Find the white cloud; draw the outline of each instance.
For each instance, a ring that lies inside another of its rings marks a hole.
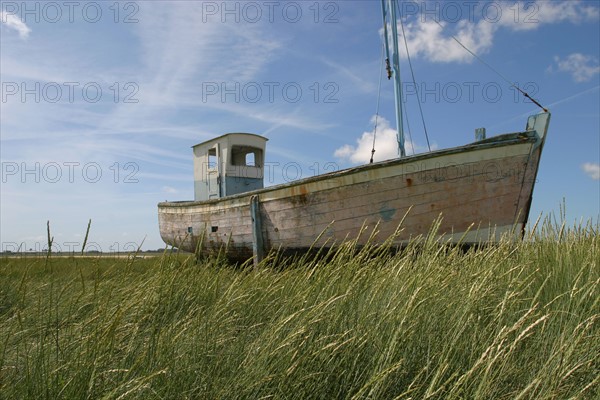
[[[381,161],[398,157],[397,130],[390,127],[389,121],[382,117],[378,117],[378,126],[375,141],[375,148],[374,161]],[[373,143],[374,131],[369,131],[362,134],[356,141],[356,145],[354,146],[347,144],[339,148],[335,151],[334,156],[340,159],[349,161],[355,164],[361,164],[368,163],[370,159]],[[407,154],[411,154],[416,153],[427,151],[427,148],[410,141],[406,140],[405,147]],[[370,121],[374,123],[375,116]],[[438,146],[433,145],[432,150]]]
[[[585,82],[591,80],[595,75],[600,73],[600,65],[598,59],[592,56],[579,53],[573,53],[563,59],[557,56],[554,57],[558,70],[558,71],[570,73],[576,82]],[[552,66],[548,70],[553,71]]]
[[[591,179],[596,180],[600,180],[600,164],[594,163],[586,163],[582,165],[583,172],[584,171]]]
[[[597,20],[600,15],[600,8],[589,4],[593,4],[593,2],[586,2],[578,0],[566,1],[555,1],[539,0],[534,3],[533,9],[523,9],[524,6],[530,7],[530,2],[520,3],[521,8],[526,14],[528,11],[534,24],[537,19],[540,23],[553,23],[562,22],[579,23],[587,20],[592,21]]]
[[[409,49],[412,54],[416,56],[421,56],[431,61],[438,62],[471,62],[474,58],[464,50],[450,35],[444,37],[444,31],[442,27],[447,28],[448,24],[441,22],[442,28],[434,21],[419,21],[407,24],[406,30],[406,36]],[[488,52],[493,43],[493,35],[495,26],[484,21],[483,20],[477,23],[472,23],[466,20],[463,20],[457,23],[456,32],[453,33],[456,38],[468,48],[477,54],[482,54]]]
[[[15,14],[10,14],[4,11],[0,11],[0,19],[1,23],[5,25],[9,28],[16,30],[22,39],[26,39],[31,31],[31,29],[19,18]]]
[[[164,193],[171,194],[175,194],[180,192],[176,189],[170,186],[163,186],[162,188],[162,192]]]
[[[459,41],[476,54],[481,55],[489,52],[493,45],[495,35],[501,28],[516,31],[534,30],[545,24],[550,24],[563,22],[578,23],[598,20],[600,7],[591,6],[581,1],[572,1],[560,2],[539,0],[534,2],[506,2],[482,3],[477,5],[473,11],[466,7],[458,12],[458,21],[450,23],[444,22],[443,17],[450,13],[445,9],[444,2],[434,14],[430,9],[421,9],[422,15],[405,25],[406,36],[409,49],[413,55],[422,57],[434,62],[455,62],[464,63],[473,61],[473,57],[460,46],[451,36],[455,36]],[[401,36],[401,26],[398,30]],[[440,20],[440,25],[435,22]]]
[[[597,20],[600,14],[600,8],[592,6],[585,2],[577,0],[565,1],[557,1],[539,0],[534,2],[506,2],[496,3],[502,10],[496,23],[494,13],[488,13],[491,17],[490,22],[516,31],[533,30],[544,24],[549,24],[567,22],[575,24],[587,21],[592,21]]]

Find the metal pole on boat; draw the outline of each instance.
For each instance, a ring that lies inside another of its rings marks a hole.
[[[398,33],[397,26],[396,6],[397,0],[388,0],[388,6],[391,20],[390,22],[392,34],[392,65],[394,81],[396,113],[397,131],[398,150],[400,158],[406,156],[404,145],[405,141],[403,129],[402,94],[399,61]],[[386,13],[384,8],[384,24]]]
[[[264,243],[262,233],[262,223],[260,211],[259,196],[254,194],[251,198],[250,208],[251,216],[252,227],[253,247],[253,264],[256,268],[260,262],[264,259]]]

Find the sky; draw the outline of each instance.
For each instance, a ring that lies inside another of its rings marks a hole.
[[[369,162],[376,120],[375,161],[397,157],[393,86],[382,74],[382,21],[379,1],[310,1],[55,1],[1,1],[0,28],[0,153],[2,168],[0,199],[0,251],[42,250],[46,248],[48,220],[56,251],[80,251],[91,218],[87,249],[107,252],[166,247],[158,234],[157,202],[193,199],[192,145],[229,132],[249,132],[267,136],[265,185],[269,186]],[[402,52],[401,70],[408,154],[463,145],[473,141],[475,128],[486,127],[488,136],[524,130],[527,116],[541,111],[506,82],[514,82],[551,111],[552,117],[535,189],[530,219],[558,212],[565,204],[567,222],[599,220],[600,206],[600,1],[567,1],[421,1],[400,3],[398,27]],[[453,36],[501,74],[502,78],[459,46]],[[414,79],[406,55],[405,46],[409,51]],[[422,123],[419,100],[428,137]]]

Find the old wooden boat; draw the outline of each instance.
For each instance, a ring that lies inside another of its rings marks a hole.
[[[539,162],[550,118],[549,112],[529,117],[525,131],[496,136],[464,146],[366,165],[266,188],[255,188],[262,185],[263,170],[260,166],[264,156],[265,138],[248,134],[229,134],[194,147],[196,201],[164,202],[158,205],[160,233],[167,244],[189,251],[214,252],[224,251],[229,258],[240,260],[253,257],[253,245],[262,247],[263,251],[280,248],[289,251],[303,251],[312,246],[334,245],[346,239],[356,237],[362,226],[378,224],[379,240],[384,240],[395,231],[407,211],[402,230],[396,238],[399,242],[427,232],[435,219],[442,215],[439,232],[447,234],[440,239],[468,243],[497,240],[506,232],[520,233],[527,221]],[[254,154],[255,166],[246,165],[238,161],[250,153]],[[217,163],[207,163],[212,154],[219,154]]]
[[[411,156],[404,156],[401,117],[401,105],[397,96],[398,127],[400,154],[398,159],[369,164],[270,187],[263,187],[266,138],[249,133],[231,133],[193,146],[195,193],[194,201],[168,202],[159,203],[158,210],[160,233],[165,243],[185,250],[204,254],[221,253],[233,260],[247,260],[253,256],[257,263],[265,253],[273,249],[289,252],[305,251],[313,246],[334,246],[345,240],[356,238],[362,227],[377,227],[378,233],[374,240],[382,242],[395,233],[394,242],[398,245],[429,231],[432,223],[440,218],[439,239],[447,242],[476,243],[497,241],[504,234],[520,236],[527,222],[541,154],[546,138],[550,116],[547,111],[529,117],[523,131],[486,138],[483,128],[476,131],[476,141],[468,145]],[[397,49],[393,59],[393,75],[400,88]],[[369,235],[358,237],[358,245],[365,244]],[[396,232],[401,220],[403,230]],[[396,41],[397,33],[392,31],[392,38]],[[391,21],[397,20],[391,11]]]

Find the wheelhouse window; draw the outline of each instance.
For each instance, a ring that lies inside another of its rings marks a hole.
[[[248,146],[233,146],[231,152],[231,164],[234,166],[245,166],[260,167],[262,163],[262,150],[260,149]]]
[[[245,163],[246,166],[255,166],[255,156],[254,152],[251,152],[246,154],[246,158]]]
[[[208,168],[211,169],[217,169],[217,159],[216,148],[212,148],[208,150]]]

